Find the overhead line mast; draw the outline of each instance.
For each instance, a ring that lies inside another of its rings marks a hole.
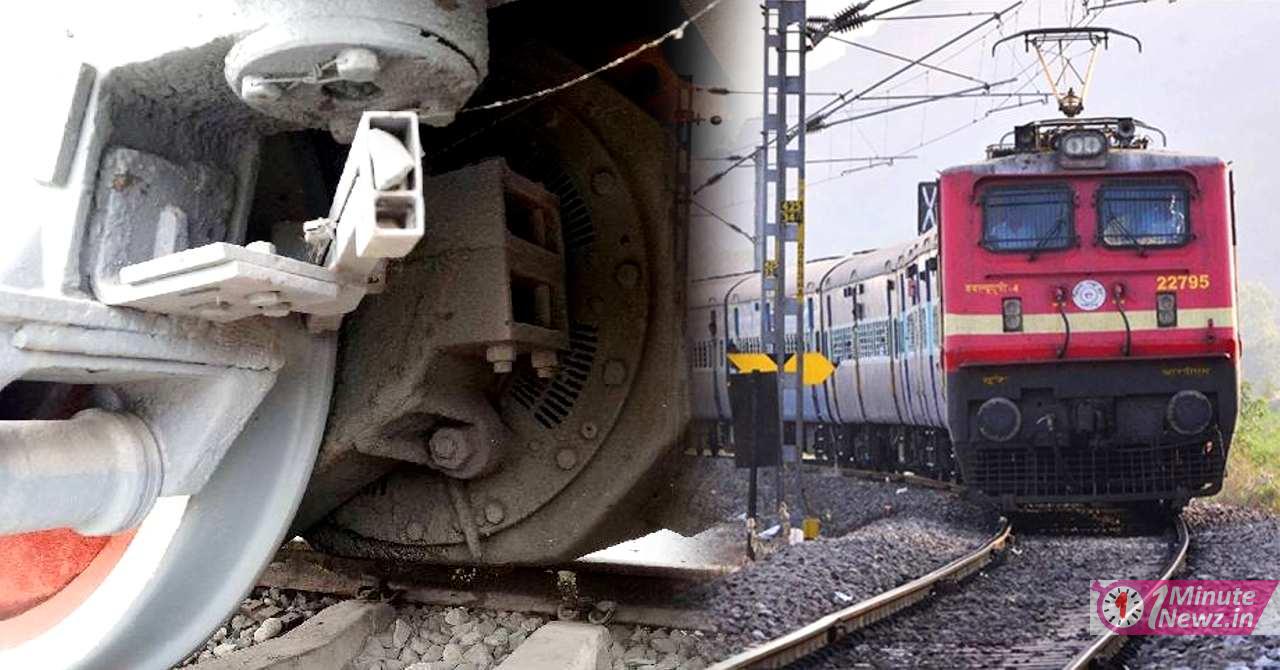
[[[761,342],[765,352],[773,356],[777,370],[777,436],[785,444],[785,398],[788,375],[783,372],[787,356],[787,322],[792,319],[796,326],[795,351],[804,351],[805,323],[803,318],[805,133],[789,134],[791,127],[801,126],[806,114],[805,56],[808,45],[808,20],[805,0],[766,0],[764,7],[764,58],[761,145],[756,154],[756,269],[761,278]],[[789,452],[779,443],[782,459],[775,471],[778,516],[786,529],[789,525],[784,474],[788,463],[798,462],[804,442],[803,406],[797,405],[795,452]],[[795,256],[796,297],[790,298],[785,284],[789,251]],[[798,357],[795,378],[796,403],[803,401],[803,356]],[[755,491],[756,469],[752,467],[750,488]]]

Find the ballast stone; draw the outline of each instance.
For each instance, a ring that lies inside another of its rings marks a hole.
[[[604,626],[560,621],[553,621],[538,628],[499,666],[497,670],[607,670],[612,667],[612,659],[609,651],[611,639],[608,629]]]

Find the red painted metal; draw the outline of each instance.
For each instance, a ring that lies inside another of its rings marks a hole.
[[[12,647],[36,636],[55,624],[81,604],[106,577],[119,560],[134,535],[133,531],[107,537],[86,537],[65,529],[60,529],[0,537],[0,616],[0,648]]]
[[[1064,287],[1068,296],[1077,282],[1094,278],[1111,291],[1117,283],[1124,283],[1125,312],[1155,311],[1158,276],[1207,274],[1212,279],[1208,289],[1178,290],[1178,311],[1213,309],[1229,310],[1233,305],[1236,279],[1230,217],[1226,165],[1200,162],[1157,171],[1112,173],[1062,171],[1049,174],[1018,175],[988,174],[989,170],[957,168],[943,174],[941,192],[943,302],[947,315],[1000,316],[1003,297],[1021,297],[1025,318],[1060,318],[1054,292]],[[1182,247],[1149,249],[1143,256],[1133,249],[1106,248],[1096,241],[1098,221],[1095,195],[1102,182],[1117,179],[1183,179],[1191,188],[1189,219],[1193,239]],[[1075,229],[1080,243],[1073,248],[1041,252],[1033,259],[1029,253],[993,252],[982,248],[982,208],[979,196],[989,186],[1037,183],[1068,184],[1075,192]],[[1055,362],[1062,334],[1012,333],[978,334],[948,331],[944,333],[944,365],[948,372],[973,364]],[[1132,357],[1165,356],[1172,357],[1223,354],[1238,358],[1239,342],[1233,323],[1214,323],[1214,327],[1186,327],[1132,331]],[[1121,358],[1126,333],[1122,326],[1103,332],[1073,332],[1065,360]],[[1087,319],[1068,297],[1064,308],[1069,320]],[[1116,303],[1111,299],[1094,314],[1110,312],[1118,315]],[[1160,165],[1161,157],[1154,155],[1151,164]],[[1176,166],[1176,158],[1164,162]]]

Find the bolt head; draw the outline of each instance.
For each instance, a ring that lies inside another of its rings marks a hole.
[[[513,369],[513,364],[516,358],[516,351],[514,346],[507,344],[489,345],[486,350],[486,359],[492,364],[494,372],[500,374],[510,373]]]
[[[440,431],[430,440],[431,454],[438,458],[448,458],[456,454],[458,447],[457,441],[451,434]]]
[[[432,435],[429,441],[430,452],[433,462],[441,468],[450,469],[456,469],[464,465],[471,456],[472,448],[465,433],[461,430],[456,428],[441,428]]]
[[[576,452],[570,448],[563,448],[557,452],[556,457],[557,466],[561,469],[566,470],[572,469],[577,463],[578,458]]]
[[[605,169],[601,169],[594,173],[591,178],[591,185],[593,192],[597,195],[607,195],[613,191],[616,181],[615,175],[609,170]]]
[[[640,276],[640,271],[638,266],[632,262],[626,262],[617,266],[615,273],[615,279],[623,288],[634,288],[638,283]]]
[[[484,512],[484,516],[486,521],[491,524],[499,524],[505,519],[505,509],[502,504],[496,501],[490,501],[485,505]]]

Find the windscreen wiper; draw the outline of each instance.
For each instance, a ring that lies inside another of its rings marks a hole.
[[[1036,243],[1029,255],[1028,261],[1034,261],[1041,250],[1051,241],[1056,239],[1058,231],[1065,225],[1065,219],[1058,219],[1050,230],[1045,234],[1037,238]]]
[[[1140,242],[1137,237],[1130,232],[1124,224],[1122,219],[1118,217],[1113,217],[1107,221],[1107,229],[1110,230],[1113,225],[1118,229],[1125,239],[1132,243],[1139,257],[1146,257],[1145,245]],[[1104,239],[1109,233],[1104,233]]]

